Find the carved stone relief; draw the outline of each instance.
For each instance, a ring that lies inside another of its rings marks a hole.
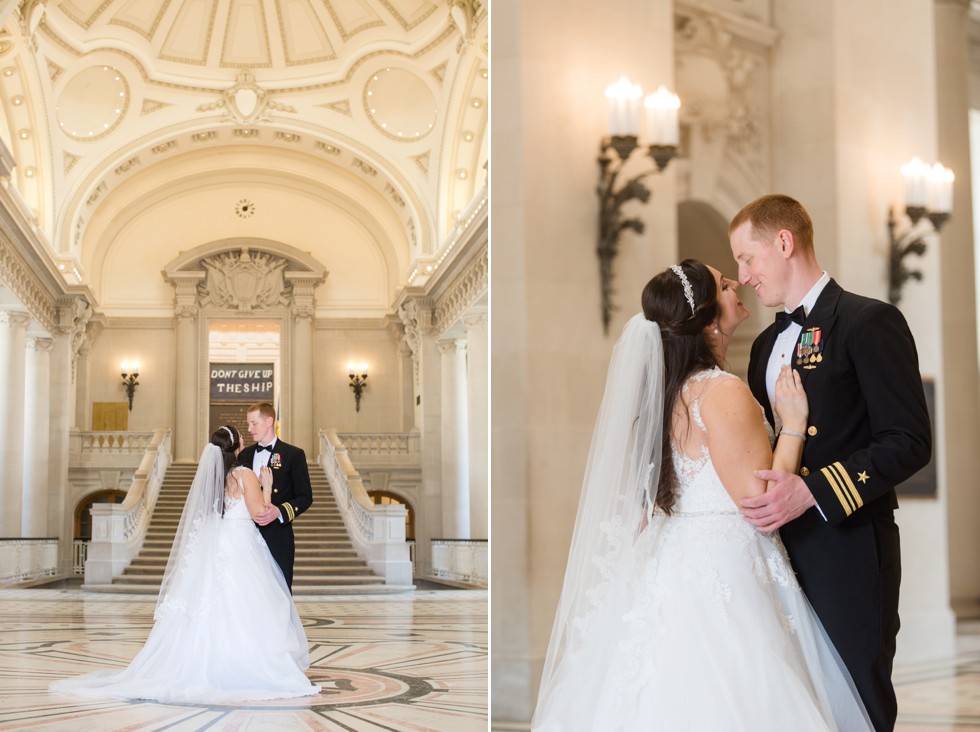
[[[680,198],[708,201],[728,215],[732,197],[738,197],[742,203],[768,190],[769,150],[769,105],[767,28],[756,24],[752,39],[738,34],[740,30],[725,17],[688,7],[675,15],[676,83],[682,101],[681,122],[685,132],[682,153],[689,168],[684,177]]]
[[[198,287],[199,306],[220,309],[230,309],[247,312],[289,305],[291,288],[285,282],[284,273],[288,263],[284,258],[260,252],[250,253],[248,249],[226,252],[201,259],[201,264],[206,272],[206,278]]]

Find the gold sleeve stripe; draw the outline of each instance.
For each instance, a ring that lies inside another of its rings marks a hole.
[[[833,489],[844,509],[845,515],[849,516],[854,510],[851,504],[845,497],[837,481],[836,476],[832,475],[829,467],[821,468],[821,471]]]
[[[852,497],[856,508],[859,508],[863,506],[863,500],[858,490],[850,478],[844,467],[839,461],[830,466],[835,469],[842,479],[844,485]]]
[[[287,502],[287,503],[282,504],[285,508],[288,515],[288,519],[291,523],[295,517],[295,513],[293,508],[291,504]]]

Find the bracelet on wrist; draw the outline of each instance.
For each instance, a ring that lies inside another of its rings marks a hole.
[[[779,434],[781,435],[785,434],[790,436],[797,437],[804,441],[806,440],[806,436],[804,433],[786,429],[782,429]]]

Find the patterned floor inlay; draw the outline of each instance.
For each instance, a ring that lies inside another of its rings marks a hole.
[[[47,693],[49,682],[98,669],[125,666],[141,647],[151,627],[155,598],[86,593],[76,590],[0,590],[0,732],[51,732],[70,730],[154,732],[302,730],[312,732],[483,732],[487,727],[487,591],[420,591],[398,595],[303,598],[296,601],[310,643],[310,678],[323,688],[318,696],[226,706],[160,704],[155,702],[91,701]]]

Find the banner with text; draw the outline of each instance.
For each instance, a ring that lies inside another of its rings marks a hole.
[[[245,402],[252,403],[262,401],[273,402],[274,394],[273,363],[228,364],[212,363],[210,367],[210,402]]]

